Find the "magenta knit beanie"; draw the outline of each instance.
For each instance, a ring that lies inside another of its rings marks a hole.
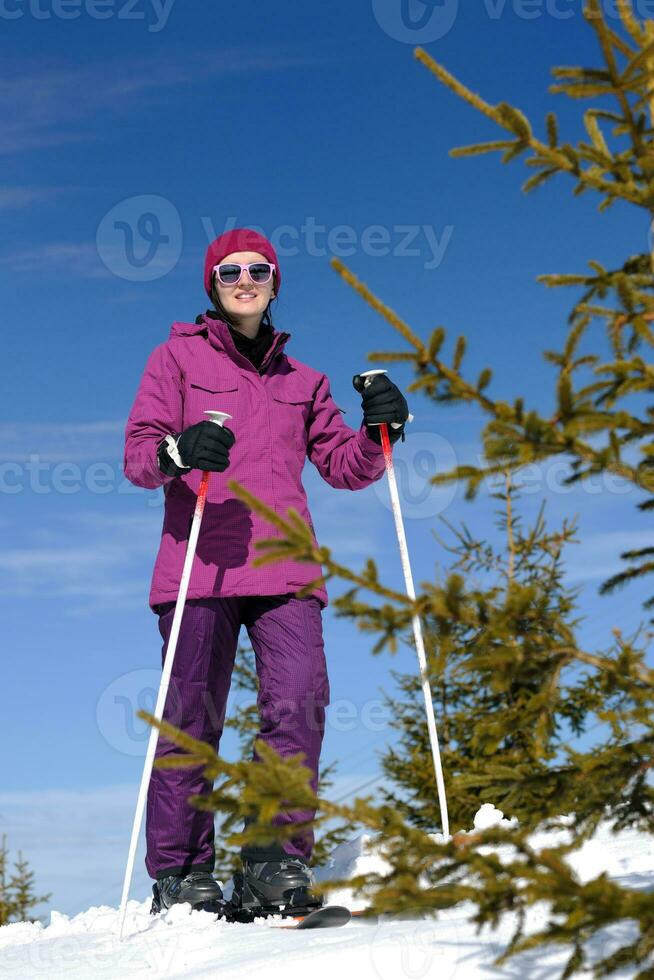
[[[252,229],[240,228],[223,233],[208,246],[205,259],[204,278],[205,289],[210,299],[212,294],[212,271],[214,266],[220,263],[225,256],[233,252],[244,251],[253,251],[264,255],[267,260],[275,265],[274,281],[275,285],[275,294],[278,295],[281,283],[281,273],[276,253],[271,243],[262,235]]]

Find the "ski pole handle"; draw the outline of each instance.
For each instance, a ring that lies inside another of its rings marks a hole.
[[[373,369],[365,372],[360,372],[360,377],[365,378],[364,387],[368,387],[370,384],[373,376],[381,374],[387,374],[386,369]],[[382,445],[384,440],[384,433],[387,423],[371,423],[380,425],[382,434]],[[405,423],[390,422],[391,426],[394,428],[399,428]],[[410,412],[406,421],[409,422],[413,421],[414,417]],[[386,438],[388,438],[386,428]]]
[[[204,414],[207,414],[211,416],[210,421],[214,422],[217,424],[222,425],[226,419],[233,418],[230,414],[216,410],[205,410]]]

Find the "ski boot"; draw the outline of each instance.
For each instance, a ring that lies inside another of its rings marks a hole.
[[[308,888],[316,883],[314,873],[302,858],[290,855],[286,859],[258,862],[243,858],[243,872],[236,872],[233,877],[234,886],[230,903],[234,913],[249,919],[258,915],[275,914],[298,914],[322,907],[323,903],[322,896],[309,894]]]
[[[157,880],[153,887],[153,897],[151,909],[151,914],[156,914],[176,904],[187,902],[195,909],[202,909],[208,911],[215,911],[224,905],[222,890],[217,880],[208,871],[197,871],[182,875],[170,875]]]

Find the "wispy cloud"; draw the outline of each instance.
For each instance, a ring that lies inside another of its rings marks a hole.
[[[203,84],[209,79],[255,72],[266,73],[331,63],[349,58],[335,42],[322,42],[314,40],[310,46],[290,43],[259,47],[246,46],[212,50],[203,57],[201,53],[179,53],[177,62],[157,57],[108,61],[79,67],[75,70],[56,64],[34,71],[26,71],[17,63],[13,76],[9,70],[0,82],[0,154],[50,147],[74,141],[105,139],[105,131],[94,128],[98,120],[106,121],[107,116],[128,115],[159,98],[166,98],[175,87]]]
[[[78,617],[108,610],[143,609],[149,591],[151,563],[159,542],[161,531],[161,513],[157,511],[147,514],[107,514],[84,510],[73,515],[51,516],[46,524],[32,523],[20,547],[5,546],[0,553],[0,588],[3,598],[62,598],[62,615]]]
[[[125,250],[120,246],[103,243],[101,259],[96,242],[68,242],[58,241],[7,253],[0,257],[0,266],[6,266],[13,272],[24,274],[38,272],[40,278],[49,275],[58,275],[63,269],[67,279],[102,280],[116,281],[116,273],[110,270],[123,268],[126,263]],[[154,277],[158,269],[162,270],[162,275],[170,270],[169,256],[161,249],[148,263],[148,272]],[[188,265],[197,268],[200,260],[200,251],[188,248],[175,264],[176,267]]]
[[[566,578],[571,581],[592,581],[605,579],[628,567],[626,562],[619,557],[622,552],[643,548],[647,543],[646,538],[641,530],[614,530],[579,536],[579,544],[569,553],[570,561],[568,562]]]
[[[0,422],[0,442],[3,447],[3,461],[28,462],[31,455],[37,454],[41,462],[72,462],[100,460],[122,456],[126,420],[106,420],[91,422],[58,423]]]
[[[40,275],[64,266],[68,277],[88,279],[113,279],[113,275],[100,259],[95,243],[76,243],[54,242],[32,248],[19,250],[0,257],[0,264],[9,267],[13,272],[28,273],[39,271]]]
[[[44,187],[15,186],[11,187],[0,187],[0,211],[16,210],[28,207],[32,204],[38,202],[57,196],[67,189],[66,188],[56,187]]]

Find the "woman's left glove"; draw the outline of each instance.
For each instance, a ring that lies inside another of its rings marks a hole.
[[[389,440],[392,445],[401,438],[404,442],[404,424],[409,417],[409,410],[407,402],[399,388],[384,374],[372,375],[369,385],[365,385],[366,378],[356,374],[353,378],[353,386],[362,396],[363,420],[367,427],[367,432],[374,441],[381,445],[381,435],[379,423],[384,422],[388,423],[388,430]],[[402,423],[401,427],[395,428],[390,425],[391,422]]]

